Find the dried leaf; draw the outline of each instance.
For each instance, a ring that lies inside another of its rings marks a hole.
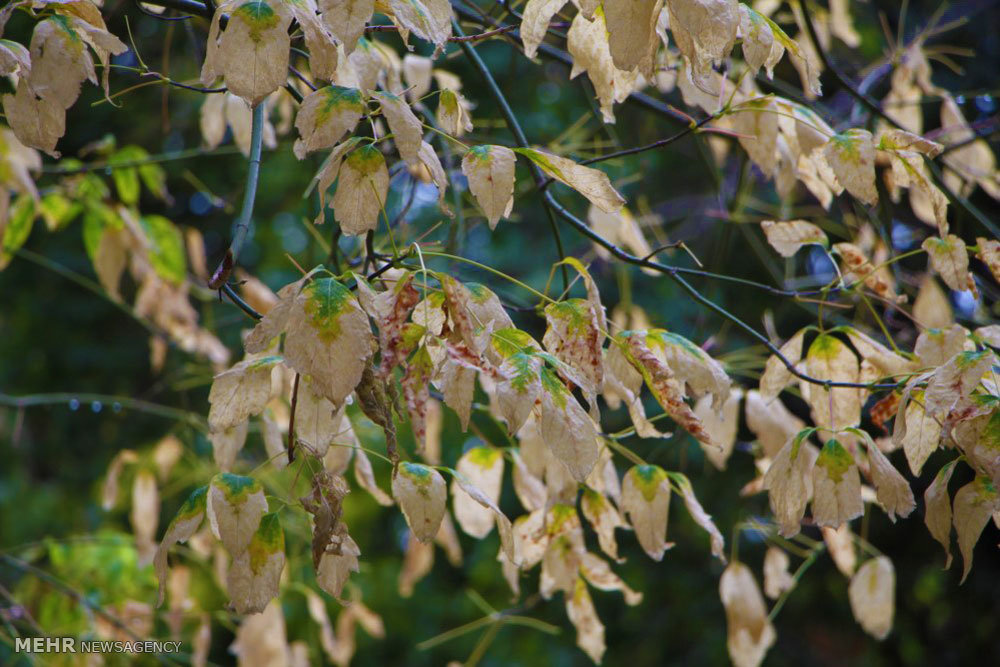
[[[971,275],[968,271],[968,253],[964,242],[960,237],[953,235],[948,235],[942,238],[932,237],[925,240],[921,246],[928,254],[931,266],[934,270],[951,289],[958,291],[971,291],[973,296],[977,296],[978,292]]]
[[[421,542],[431,542],[437,533],[446,510],[447,490],[445,481],[438,471],[422,464],[403,462],[398,465],[392,480],[392,495],[398,503],[411,530]]]
[[[895,574],[891,560],[883,555],[864,563],[853,576],[848,588],[848,595],[854,617],[866,632],[880,640],[885,639],[892,627],[894,614]]]
[[[303,159],[307,153],[332,147],[343,139],[344,135],[352,131],[366,110],[362,93],[356,89],[330,85],[309,93],[303,100],[296,118],[295,125],[301,135],[292,148],[297,158]]]
[[[515,181],[515,154],[507,147],[491,145],[482,145],[471,148],[462,159],[462,170],[469,182],[469,188],[487,219],[491,230],[495,228],[501,218],[509,216],[513,202],[513,192]]]
[[[653,465],[639,465],[631,468],[624,475],[622,485],[622,511],[627,514],[640,544],[649,556],[657,561],[661,560],[664,553],[674,545],[666,541],[666,536],[670,495],[670,487],[666,473],[660,467]]]
[[[566,602],[567,615],[577,630],[577,644],[596,664],[600,663],[606,648],[605,641],[605,628],[598,617],[588,590],[582,578],[576,577],[575,584],[571,591],[566,594]]]
[[[956,461],[953,460],[942,467],[924,493],[925,509],[925,516],[924,521],[932,537],[941,544],[945,551],[946,559],[944,569],[949,569],[953,558],[950,549],[951,540],[952,512],[951,499],[948,492],[948,485],[955,468]]]
[[[613,188],[607,175],[599,170],[579,165],[571,160],[535,149],[527,148],[518,148],[514,151],[526,156],[552,178],[574,189],[603,211],[613,213],[625,204],[624,198]]]
[[[360,235],[377,227],[378,218],[385,206],[389,183],[389,176],[384,157],[375,145],[370,144],[356,149],[349,154],[340,165],[337,189],[333,198],[332,207],[344,233],[348,235]]]
[[[720,579],[719,590],[721,600],[726,612],[727,624],[727,646],[730,657],[736,667],[757,667],[763,660],[768,650],[776,640],[776,633],[768,617],[764,599],[750,569],[740,562],[734,562],[726,568]]]
[[[823,155],[835,174],[839,182],[854,196],[864,203],[871,206],[877,204],[878,196],[875,184],[875,147],[871,133],[865,130],[853,128],[842,134],[836,134],[828,142],[823,150]]]
[[[768,242],[782,257],[791,257],[804,245],[814,244],[826,247],[829,243],[826,234],[818,227],[804,220],[795,220],[787,222],[766,221],[761,222],[761,226],[765,233]]]
[[[836,527],[861,515],[864,510],[858,468],[851,453],[835,439],[831,439],[823,446],[812,470],[813,493],[812,512],[814,523],[823,526]]]
[[[764,575],[764,592],[768,598],[777,599],[784,593],[791,590],[795,584],[795,580],[789,571],[790,560],[786,552],[780,548],[772,546],[767,549],[765,556],[763,569]]]
[[[272,382],[272,372],[282,359],[277,356],[267,356],[262,358],[248,359],[238,363],[228,370],[215,376],[209,395],[210,410],[208,419],[210,428],[214,431],[225,430],[244,422],[252,415],[260,414],[270,399]]]
[[[285,565],[284,535],[277,512],[261,516],[259,525],[250,542],[246,551],[234,556],[227,577],[227,589],[233,606],[238,614],[255,614],[264,611],[270,601],[278,596],[280,577]]]
[[[498,449],[488,447],[475,447],[466,451],[459,460],[456,467],[457,471],[463,475],[495,505],[499,500],[503,477],[504,466],[503,457]],[[479,540],[490,533],[494,524],[494,516],[488,507],[484,507],[462,490],[460,483],[456,480],[452,485],[453,510],[459,525],[465,533]]]
[[[987,523],[1000,506],[1000,498],[992,481],[984,475],[979,475],[956,492],[953,503],[953,521],[963,562],[962,583],[972,569],[974,547]]]

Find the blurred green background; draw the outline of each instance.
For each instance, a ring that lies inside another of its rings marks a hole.
[[[55,574],[99,605],[130,598],[154,601],[155,581],[150,568],[138,571],[128,532],[128,501],[105,513],[99,506],[99,492],[109,461],[123,447],[144,451],[173,431],[186,445],[185,458],[162,491],[161,530],[188,493],[212,475],[211,446],[199,432],[169,419],[87,399],[24,409],[0,408],[0,550]],[[778,639],[765,665],[952,665],[989,663],[1000,657],[1000,562],[995,551],[1000,532],[990,523],[977,549],[975,568],[959,587],[960,564],[942,572],[943,554],[924,528],[921,509],[892,527],[880,511],[869,512],[868,539],[894,560],[897,575],[896,620],[888,639],[876,643],[853,620],[846,596],[847,581],[825,555],[811,568],[776,620]],[[51,270],[18,256],[0,275],[0,392],[16,396],[56,392],[132,397],[205,415],[212,370],[206,362],[172,347],[160,374],[150,371],[148,331],[113,305]],[[359,629],[355,665],[440,665],[469,656],[481,631],[420,651],[415,645],[483,615],[465,591],[475,590],[497,609],[528,603],[523,613],[560,627],[558,637],[521,627],[504,627],[483,658],[481,665],[586,665],[560,598],[536,602],[537,568],[526,577],[523,600],[512,602],[496,562],[497,536],[478,542],[462,536],[465,565],[452,568],[438,549],[434,568],[408,600],[396,593],[406,527],[400,514],[357,491],[349,497],[346,519],[363,552],[362,572],[352,577],[366,604],[385,619],[386,638],[374,640]],[[771,283],[787,275],[818,277],[828,270],[820,254],[785,263],[764,246],[759,230],[729,217],[740,188],[750,188],[742,214],[759,218],[779,203],[773,189],[734,149],[724,167],[715,168],[703,138],[688,138],[664,149],[604,164],[634,211],[659,215],[665,238],[684,241],[709,269]],[[598,613],[607,627],[605,665],[727,664],[725,619],[717,591],[721,565],[710,557],[704,533],[675,507],[669,533],[677,545],[660,563],[650,562],[627,532],[618,536],[627,563],[615,569],[647,598],[639,607],[626,607],[619,594],[592,592]],[[631,104],[617,105],[618,124],[604,127],[593,113],[589,83],[567,80],[568,69],[556,62],[531,63],[502,39],[476,47],[503,86],[531,141],[579,158],[672,135],[683,126]],[[297,161],[291,153],[292,134],[264,156],[252,236],[240,264],[275,290],[299,275],[285,253],[308,269],[326,258],[301,221],[316,214],[316,201],[302,194],[323,156]],[[104,104],[98,87],[88,86],[71,112],[60,148],[66,157],[112,133],[120,146],[136,143],[155,155],[199,147],[199,94],[152,84]],[[165,163],[171,204],[144,195],[140,208],[202,231],[211,267],[227,244],[242,191],[246,160],[229,151]],[[556,254],[544,212],[522,164],[514,217],[491,233],[463,191],[467,227],[461,254],[542,288]],[[970,122],[995,116],[1000,56],[1000,2],[973,0],[948,5],[945,16],[969,21],[930,42],[972,49],[976,56],[959,58],[961,74],[934,62],[934,82],[956,93]],[[766,497],[741,498],[738,491],[754,474],[749,431],[741,426],[740,443],[725,472],[711,468],[689,436],[627,443],[651,462],[686,473],[728,540],[737,522],[768,513]],[[629,297],[644,308],[654,324],[675,330],[700,344],[713,337],[713,355],[744,349],[750,342],[714,316],[698,308],[670,282],[595,260],[592,268],[607,306]],[[207,23],[201,19],[167,23],[142,15],[132,3],[107,0],[104,12],[111,31],[124,38],[126,16],[144,62],[160,72],[168,52],[170,77],[189,81],[197,76]],[[882,57],[887,47],[878,16],[907,42],[941,4],[914,0],[900,29],[898,2],[851,2],[863,45],[852,50],[835,40],[831,53],[841,69],[854,74]],[[703,292],[760,329],[766,312],[780,337],[814,320],[809,310],[762,294],[700,279]],[[77,603],[6,562],[0,564],[0,583],[17,598],[45,599],[35,618],[55,634],[77,634],[88,621]],[[477,127],[468,142],[510,143],[501,118],[482,82],[453,44],[438,65],[461,76]],[[83,276],[93,277],[77,221],[53,234],[37,224],[25,248]],[[406,224],[413,236],[441,221],[432,186],[415,184],[405,172],[392,181],[390,216],[418,188]],[[249,322],[236,308],[200,292],[195,299],[202,321],[238,356],[240,332]],[[282,596],[289,638],[306,640],[319,654],[316,627],[308,618],[303,597],[292,591]],[[828,72],[822,79],[827,93],[816,108],[838,129],[854,108]],[[530,306],[530,295],[462,264],[450,269],[463,280],[488,283],[509,304]],[[309,580],[305,523],[286,527],[292,570]],[[451,465],[476,437],[460,432],[453,415],[447,413],[443,462]],[[892,210],[893,239],[920,238],[928,233],[903,203]],[[738,553],[759,574],[765,546],[753,533],[743,533]],[[211,661],[229,663],[230,630],[214,625]],[[567,254],[593,257],[589,242],[561,224]],[[265,457],[259,434],[252,433],[241,460],[247,470]],[[204,606],[225,604],[205,571],[197,576]],[[27,44],[32,24],[19,13],[3,35]],[[948,455],[939,451],[913,486],[918,497]],[[953,210],[953,231],[968,240],[978,233],[974,221]],[[530,313],[515,313],[516,323],[541,339],[543,321]],[[138,83],[135,75],[119,70],[110,77],[113,93]],[[606,410],[605,431],[627,427],[625,412]],[[836,200],[830,218],[856,214],[848,197]],[[978,191],[971,199],[996,220],[997,204]],[[775,76],[800,89],[795,71],[783,61]],[[584,215],[581,198],[560,187],[559,198]],[[500,506],[520,509],[507,479]],[[937,128],[937,104],[925,104],[926,128]],[[795,204],[815,213],[814,201],[799,187]],[[388,489],[388,466],[374,462],[380,484]],[[684,109],[679,93],[652,94]],[[402,51],[398,37],[381,33],[377,38]],[[682,252],[663,256],[677,264],[692,265]],[[971,315],[969,304],[953,301],[958,317]],[[871,88],[878,98],[885,93],[886,76]],[[133,51],[114,62],[135,67]],[[804,416],[805,404],[791,397],[791,407]],[[0,644],[0,663],[14,659]],[[429,237],[445,239],[447,223]],[[984,288],[988,309],[997,293]],[[920,270],[924,259],[918,258],[905,269]],[[330,224],[317,230],[329,239]],[[889,322],[900,333],[906,322]]]

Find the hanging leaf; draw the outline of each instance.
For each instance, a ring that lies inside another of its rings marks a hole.
[[[673,547],[673,543],[666,542],[666,537],[670,492],[669,482],[666,474],[660,467],[652,465],[638,465],[631,468],[624,475],[622,485],[622,510],[627,515],[641,546],[651,558],[657,561],[661,560],[665,551]]]
[[[398,465],[392,480],[392,494],[399,505],[413,534],[422,542],[431,542],[437,533],[446,510],[447,490],[445,481],[438,471],[422,464],[403,462]]]
[[[820,245],[827,248],[829,244],[826,234],[818,227],[804,220],[795,220],[787,222],[767,221],[761,222],[761,227],[764,231],[769,244],[783,257],[791,257],[804,245]]]
[[[613,188],[607,175],[599,170],[579,165],[571,160],[535,149],[527,148],[517,148],[513,150],[527,157],[547,174],[556,180],[574,189],[603,211],[613,213],[625,204],[624,198]]]
[[[208,491],[208,486],[204,486],[195,490],[186,500],[170,523],[156,552],[153,561],[159,584],[158,601],[156,606],[162,606],[164,598],[167,577],[168,553],[170,548],[175,544],[185,542],[198,531],[205,516]]]
[[[730,658],[737,667],[757,667],[763,660],[767,652],[776,640],[776,632],[768,617],[764,599],[750,569],[740,562],[732,562],[721,575],[719,586],[719,594],[726,613],[727,625],[727,647]]]
[[[892,627],[894,614],[895,574],[891,560],[883,555],[864,563],[852,577],[848,590],[848,595],[854,617],[866,632],[880,640],[885,639]]]
[[[259,526],[261,518],[267,511],[268,507],[263,488],[257,481],[251,478],[230,473],[219,473],[210,481],[206,506],[206,510],[212,532],[222,543],[231,556],[235,557],[246,550]]]
[[[818,453],[815,447],[806,440],[811,431],[804,431],[789,440],[776,456],[763,478],[763,488],[769,491],[770,506],[779,523],[779,533],[785,537],[791,537],[799,533],[801,521],[807,504],[813,493],[813,468],[817,460]]]
[[[469,188],[487,219],[491,230],[495,229],[500,219],[509,216],[513,205],[513,193],[515,181],[515,154],[507,147],[491,145],[482,145],[471,148],[462,159],[462,170],[469,182]]]
[[[340,165],[337,189],[332,201],[332,206],[343,233],[349,235],[360,235],[377,227],[379,215],[384,209],[388,192],[389,176],[384,157],[374,145],[370,144],[350,152]]]
[[[254,614],[262,612],[272,599],[278,596],[281,573],[285,566],[284,533],[277,513],[270,513],[262,516],[258,528],[252,537],[246,550],[233,558],[227,577],[227,589],[236,612],[242,614]]]
[[[867,205],[871,206],[877,204],[878,196],[875,184],[875,150],[872,134],[864,129],[848,129],[845,133],[834,135],[824,147],[823,154],[841,184],[854,196]]]
[[[813,493],[812,512],[814,523],[823,526],[836,527],[863,514],[863,506],[858,468],[851,453],[835,439],[829,439],[819,453],[812,471]]]
[[[303,160],[307,153],[332,147],[343,139],[344,135],[352,131],[366,110],[362,93],[356,89],[332,85],[321,88],[306,95],[300,107],[295,123],[300,135],[293,147],[294,155]]]
[[[288,28],[293,16],[285,3],[262,0],[252,0],[239,5],[230,12],[227,26],[219,36],[223,8],[217,8],[210,27],[205,59],[201,74],[201,81],[204,86],[210,86],[219,74],[223,75],[228,90],[253,106],[260,104],[265,98],[284,84],[288,74],[290,40]]]

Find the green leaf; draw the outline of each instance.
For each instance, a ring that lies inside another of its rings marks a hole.
[[[185,249],[183,237],[179,229],[167,218],[157,215],[150,215],[141,217],[141,223],[151,243],[150,260],[155,271],[164,279],[177,284],[182,283],[186,276],[186,268]]]

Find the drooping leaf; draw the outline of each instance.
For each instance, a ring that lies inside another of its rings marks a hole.
[[[882,640],[887,636],[892,627],[894,615],[895,573],[891,560],[883,555],[864,563],[852,577],[848,590],[848,595],[854,617],[865,631],[877,639]]]

